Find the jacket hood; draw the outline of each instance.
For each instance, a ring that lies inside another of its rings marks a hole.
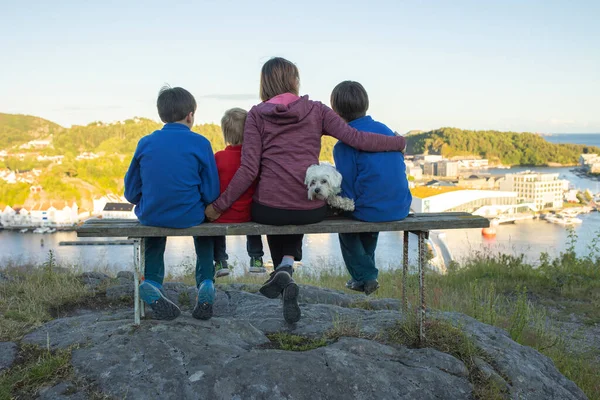
[[[288,125],[297,123],[305,118],[309,114],[315,104],[309,100],[308,95],[304,95],[294,102],[287,104],[277,104],[264,102],[256,106],[257,110],[261,117],[270,122],[279,125]]]

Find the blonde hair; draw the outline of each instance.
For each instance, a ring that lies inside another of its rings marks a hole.
[[[262,67],[260,81],[260,97],[264,102],[278,95],[286,93],[299,94],[299,71],[295,64],[283,58],[275,57],[266,62]]]
[[[247,116],[247,111],[240,108],[234,108],[227,110],[221,120],[221,126],[224,139],[226,144],[235,145],[241,145],[243,141],[243,134],[245,123]]]

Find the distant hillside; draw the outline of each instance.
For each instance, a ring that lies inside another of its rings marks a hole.
[[[114,123],[93,122],[85,126],[74,126],[70,128],[63,128],[58,125],[40,118],[16,115],[0,114],[0,132],[12,132],[11,136],[0,136],[0,149],[6,149],[11,153],[16,152],[29,154],[23,158],[9,156],[0,162],[0,172],[8,170],[18,173],[29,179],[34,179],[33,183],[20,182],[15,184],[6,183],[0,178],[0,207],[7,205],[28,205],[45,203],[77,201],[82,209],[91,208],[91,199],[109,193],[121,195],[123,191],[123,179],[137,144],[140,138],[162,127],[162,123],[143,118],[136,118]],[[225,147],[220,126],[213,124],[202,124],[194,127],[194,131],[203,135],[210,141],[215,152],[221,150]],[[46,136],[53,132],[52,144],[48,147],[24,150],[10,150],[13,146]],[[322,159],[332,161],[332,146],[337,142],[333,137],[323,137]],[[60,163],[51,161],[40,161],[40,156],[64,156]],[[76,157],[85,152],[95,153],[99,158],[81,160]],[[41,193],[30,193],[29,188],[32,184],[39,185],[44,189]],[[42,171],[41,175],[33,177],[28,173],[35,168]]]
[[[565,165],[577,165],[579,155],[583,153],[600,153],[600,147],[570,144],[554,144],[547,141],[541,136],[533,133],[526,133],[491,131],[481,131],[463,130],[455,128],[442,128],[437,130],[407,135],[407,154],[441,154],[447,157],[474,155],[489,159],[492,162],[513,165],[541,166],[558,164]]]
[[[53,122],[37,117],[27,115],[13,114],[8,114],[0,113],[0,149],[25,143],[32,140],[44,138],[52,134],[62,131],[64,128]]]

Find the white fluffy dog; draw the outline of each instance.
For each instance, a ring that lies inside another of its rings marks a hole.
[[[345,211],[354,211],[355,206],[353,200],[339,196],[341,190],[342,176],[331,163],[321,163],[320,164],[312,165],[307,169],[305,181],[308,191],[308,198],[311,200],[317,199],[324,200],[333,208]]]

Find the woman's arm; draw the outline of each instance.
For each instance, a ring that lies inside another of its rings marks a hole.
[[[252,109],[248,114],[245,125],[242,150],[241,165],[237,171],[226,189],[212,205],[215,210],[219,213],[226,211],[253,183],[258,175],[262,153],[262,140],[255,117],[255,114]]]
[[[323,133],[334,137],[346,144],[361,151],[375,152],[396,151],[403,151],[406,146],[406,141],[404,137],[400,136],[387,136],[359,131],[351,127],[331,109],[325,105],[321,104],[323,112]]]

